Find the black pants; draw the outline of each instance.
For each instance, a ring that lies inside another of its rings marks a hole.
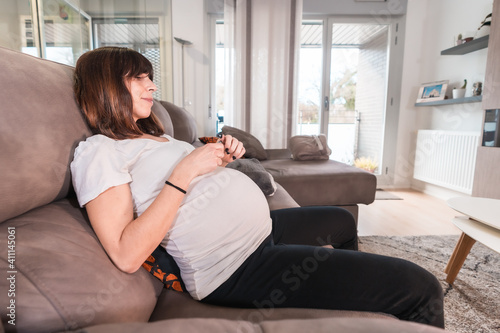
[[[202,301],[208,303],[236,307],[274,308],[281,307],[297,307],[365,311],[388,313],[402,319],[444,327],[443,306],[443,293],[440,283],[432,274],[413,263],[400,259],[348,250],[356,247],[357,234],[353,217],[347,210],[333,207],[305,207],[271,211],[273,222],[273,233],[244,263],[230,278]],[[335,249],[317,246],[332,244]]]

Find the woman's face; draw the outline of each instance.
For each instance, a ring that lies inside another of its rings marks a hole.
[[[151,108],[153,104],[153,92],[157,90],[156,86],[149,78],[148,74],[144,73],[136,77],[131,78],[128,82],[128,86],[130,93],[132,97],[133,105],[133,115],[134,121],[145,118],[149,117],[151,112]]]

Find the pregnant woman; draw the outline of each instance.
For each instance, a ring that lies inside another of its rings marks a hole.
[[[154,85],[152,64],[138,52],[125,48],[103,47],[86,53],[79,58],[75,72],[75,96],[94,135],[78,145],[71,167],[73,180],[80,205],[86,208],[92,226],[109,257],[120,270],[130,273],[136,272],[160,243],[175,260],[187,290],[194,299],[213,304],[246,307],[302,307],[384,312],[404,319],[443,327],[443,294],[440,284],[434,276],[415,264],[399,259],[354,251],[356,239],[356,227],[351,214],[341,208],[327,207],[299,208],[269,212],[267,201],[260,188],[244,174],[224,166],[244,156],[245,150],[241,142],[230,136],[223,137],[220,142],[197,148],[164,134],[163,127],[152,112]]]

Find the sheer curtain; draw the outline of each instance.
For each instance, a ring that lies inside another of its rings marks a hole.
[[[300,45],[300,31],[302,12],[302,0],[225,0],[224,21],[225,25],[226,69],[225,113],[226,123],[249,132],[256,136],[266,148],[283,148],[287,146],[288,139],[294,131],[296,108],[296,90],[298,57]]]

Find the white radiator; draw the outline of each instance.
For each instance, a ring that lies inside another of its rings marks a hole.
[[[414,174],[414,178],[426,182],[471,195],[473,182],[477,148],[478,147],[480,134],[476,132],[463,132],[449,131],[427,130],[419,130],[417,138]]]

